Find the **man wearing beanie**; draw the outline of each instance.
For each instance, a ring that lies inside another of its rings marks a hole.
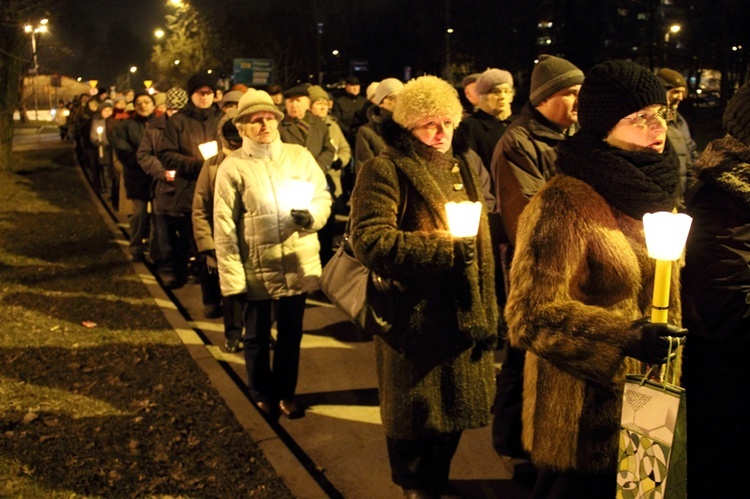
[[[499,141],[493,153],[491,166],[502,223],[509,242],[500,260],[496,262],[498,273],[504,272],[507,277],[515,243],[518,218],[531,197],[555,174],[556,146],[575,130],[577,119],[575,108],[578,92],[584,79],[583,72],[567,60],[543,54],[532,71],[531,79],[530,100],[523,107],[520,117],[513,121]],[[512,471],[514,478],[524,482],[533,480],[535,471],[521,445],[521,401],[524,361],[524,352],[506,344],[506,359],[497,378],[497,393],[493,425],[493,443],[497,452]],[[504,301],[504,294],[498,298]]]
[[[286,112],[283,120],[279,123],[278,130],[282,142],[301,145],[310,151],[325,175],[332,197],[335,185],[329,171],[334,161],[335,149],[331,141],[328,127],[321,119],[310,112],[310,102],[309,91],[307,87],[300,85],[291,88],[284,92]],[[335,215],[332,210],[328,221],[318,234],[320,242],[320,261],[325,264],[333,254],[333,234]]]
[[[146,91],[135,93],[134,102],[135,112],[132,117],[119,123],[115,129],[112,138],[112,144],[117,157],[123,166],[122,177],[127,197],[133,204],[133,213],[129,220],[130,243],[129,248],[132,261],[145,262],[146,242],[149,238],[150,228],[150,216],[148,207],[151,197],[150,187],[151,179],[141,168],[137,160],[137,152],[147,124],[154,119],[155,102],[153,96]]]
[[[173,205],[169,210],[172,215],[165,215],[162,220],[165,226],[160,227],[162,257],[160,271],[164,284],[170,288],[177,288],[184,285],[188,276],[188,264],[190,257],[198,258],[197,249],[194,242],[191,218],[192,204],[196,180],[205,160],[200,150],[199,145],[218,141],[218,123],[223,113],[213,101],[216,81],[205,72],[198,72],[189,79],[186,86],[188,101],[185,107],[167,121],[163,134],[159,159],[167,171],[174,171],[174,188]],[[204,312],[207,317],[217,317],[221,315],[219,297],[202,287]],[[205,270],[205,265],[196,259],[197,272],[199,279]]]
[[[384,119],[389,119],[392,115],[398,93],[403,89],[404,84],[396,78],[385,78],[377,87],[373,99],[373,105],[367,108],[367,122],[357,130],[355,148],[355,157],[354,172],[355,176],[365,162],[378,154],[385,149],[385,144],[382,138],[382,124]]]
[[[662,68],[657,72],[657,76],[666,90],[668,106],[671,108],[673,115],[668,124],[668,138],[680,161],[680,194],[684,197],[685,192],[694,184],[693,173],[693,166],[698,158],[698,152],[697,145],[693,139],[687,123],[683,116],[679,113],[678,108],[680,104],[687,96],[687,83],[684,77],[677,71],[667,68]]]
[[[348,141],[352,144],[355,138],[356,129],[359,124],[355,122],[355,116],[359,111],[366,106],[367,100],[364,96],[360,95],[361,88],[359,79],[353,76],[346,78],[345,82],[344,93],[335,99],[332,113],[339,123]]]
[[[682,379],[691,402],[687,404],[688,438],[687,497],[744,497],[747,487],[738,479],[746,470],[747,456],[736,443],[750,440],[750,429],[746,423],[749,415],[750,393],[746,388],[750,372],[747,368],[747,353],[750,348],[750,327],[748,310],[750,283],[748,276],[750,236],[750,114],[750,83],[745,83],[729,101],[723,116],[723,125],[728,135],[710,142],[694,167],[698,183],[688,198],[687,212],[693,219],[686,250],[686,260],[682,275],[683,319],[691,337],[685,346]]]
[[[474,90],[479,95],[478,109],[463,121],[460,131],[467,141],[467,145],[479,155],[488,171],[490,170],[492,155],[496,145],[511,121],[511,106],[514,96],[513,78],[509,71],[493,68],[485,71],[476,81]]]
[[[531,497],[569,497],[602,498],[615,496],[619,477],[638,487],[649,487],[648,481],[640,484],[641,470],[620,470],[618,456],[625,376],[629,368],[642,373],[647,368],[638,363],[660,365],[674,359],[671,339],[684,338],[686,331],[680,327],[680,293],[670,294],[669,319],[663,323],[649,322],[655,273],[643,236],[643,217],[645,213],[673,210],[679,178],[677,162],[666,140],[666,94],[653,72],[630,61],[610,61],[595,66],[587,75],[578,95],[579,132],[559,144],[555,175],[532,197],[518,222],[506,315],[511,346],[526,349],[524,373],[522,442],[539,472]],[[673,290],[679,281],[679,262],[672,266]]]

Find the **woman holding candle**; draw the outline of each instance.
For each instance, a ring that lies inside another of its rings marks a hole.
[[[374,338],[383,426],[386,434],[393,481],[404,489],[406,497],[437,497],[451,492],[448,480],[450,464],[463,430],[488,425],[494,392],[493,350],[497,337],[497,307],[494,289],[494,268],[487,221],[487,207],[482,211],[477,236],[457,237],[450,235],[445,205],[449,202],[481,201],[485,198],[479,174],[484,169],[475,152],[452,147],[453,132],[461,120],[462,110],[458,95],[450,84],[434,76],[424,76],[406,83],[396,102],[392,119],[383,122],[383,135],[387,150],[362,165],[351,200],[351,242],[357,258],[379,275],[399,281],[403,290],[396,298],[393,326],[387,334]]]
[[[750,428],[747,424],[750,404],[750,371],[747,367],[747,354],[750,349],[750,83],[745,83],[728,103],[723,119],[726,136],[710,143],[696,164],[694,172],[700,182],[688,197],[687,212],[695,218],[686,249],[686,265],[683,272],[683,294],[685,322],[692,332],[684,350],[683,382],[688,394],[687,414],[688,434],[688,493],[690,497],[743,497],[748,489],[740,478],[745,470],[748,457],[740,442],[750,441]]]
[[[241,97],[233,120],[242,139],[242,147],[228,155],[219,167],[216,176],[214,195],[214,238],[222,295],[246,303],[244,315],[245,333],[243,338],[250,393],[258,408],[266,414],[281,414],[289,418],[301,417],[304,413],[294,400],[297,380],[303,317],[307,293],[317,290],[321,267],[318,251],[320,247],[316,233],[325,223],[329,216],[332,202],[324,175],[312,155],[304,147],[280,142],[278,123],[283,116],[266,92],[250,89]],[[286,192],[289,185],[300,180],[313,185],[312,200],[305,206],[298,206],[295,199]],[[272,365],[270,359],[272,307],[276,308],[277,334]]]
[[[615,497],[618,445],[626,356],[650,364],[664,364],[669,354],[668,336],[681,336],[686,332],[672,324],[654,324],[643,318],[650,314],[654,278],[654,263],[647,255],[642,220],[644,213],[673,210],[679,179],[678,163],[666,140],[668,111],[665,93],[655,76],[646,69],[627,61],[610,61],[595,66],[583,82],[578,99],[579,133],[558,145],[558,174],[533,197],[520,218],[506,315],[512,345],[527,350],[524,378],[522,442],[540,473],[531,497]],[[673,270],[669,322],[680,323],[677,269]]]

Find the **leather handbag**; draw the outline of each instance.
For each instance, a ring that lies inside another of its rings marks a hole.
[[[334,255],[324,267],[320,279],[320,288],[333,304],[341,310],[358,326],[366,333],[377,335],[385,334],[391,329],[394,313],[394,294],[403,291],[401,284],[390,279],[385,279],[369,269],[356,258],[349,242],[349,221],[347,225],[342,241]],[[400,187],[400,195],[398,227],[400,228],[406,207],[406,193],[407,187],[401,173],[397,171]]]

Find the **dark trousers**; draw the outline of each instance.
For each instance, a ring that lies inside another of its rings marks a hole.
[[[157,234],[161,256],[159,267],[161,273],[165,276],[171,276],[184,283],[187,277],[187,269],[190,250],[190,242],[193,238],[192,225],[190,214],[178,216],[156,214],[155,219],[157,227]]]
[[[293,398],[296,389],[299,365],[300,350],[303,328],[302,324],[307,293],[275,299],[249,301],[245,306],[244,323],[245,321],[244,350],[250,394],[254,401],[285,400]],[[271,367],[270,350],[272,315],[272,307],[276,304],[277,335],[273,359],[273,367]]]
[[[221,297],[223,315],[224,330],[225,340],[238,340],[242,338],[243,322],[243,304],[233,296]]]
[[[335,222],[335,214],[332,210],[330,215],[324,227],[320,229],[317,233],[320,245],[319,257],[322,265],[325,265],[333,255],[334,251],[333,246]]]
[[[413,440],[387,438],[387,447],[393,482],[405,489],[421,489],[437,496],[448,488],[451,461],[457,449],[462,432],[440,434],[433,437]]]
[[[523,376],[525,361],[525,351],[514,348],[506,344],[506,356],[496,380],[496,396],[494,406],[494,415],[492,425],[493,446],[499,455],[517,458],[529,458],[521,445],[522,415]]]
[[[597,474],[584,474],[572,470],[562,472],[541,468],[538,473],[538,477],[529,499],[605,499],[614,498],[616,494],[616,472]]]
[[[219,305],[221,301],[221,296],[218,271],[216,268],[210,270],[206,264],[206,259],[205,255],[199,255],[197,260],[198,272],[197,271],[200,282],[202,297],[202,303],[205,305],[214,304]]]
[[[150,214],[148,211],[148,201],[137,199],[132,199],[133,209],[133,213],[129,220],[129,231],[130,237],[129,248],[131,255],[143,255],[146,250],[146,242],[149,238],[150,234]]]

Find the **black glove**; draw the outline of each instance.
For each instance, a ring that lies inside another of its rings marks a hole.
[[[208,250],[200,253],[203,255],[207,268],[209,274],[215,274],[218,270],[218,264],[215,250]]]
[[[340,158],[336,158],[338,159],[334,160],[330,167],[331,170],[340,170],[343,164],[341,159]]]
[[[457,265],[460,262],[467,266],[471,265],[474,261],[476,256],[476,237],[463,237],[454,239],[454,254],[455,256],[454,261]]]
[[[291,216],[295,224],[304,229],[310,228],[313,224],[313,218],[309,211],[310,210],[301,210],[291,209]]]
[[[632,357],[640,361],[651,364],[662,364],[667,362],[670,348],[670,341],[667,336],[682,338],[687,334],[687,330],[673,324],[651,323],[646,317],[637,321],[633,322],[629,330],[630,338],[624,352],[628,356]]]

